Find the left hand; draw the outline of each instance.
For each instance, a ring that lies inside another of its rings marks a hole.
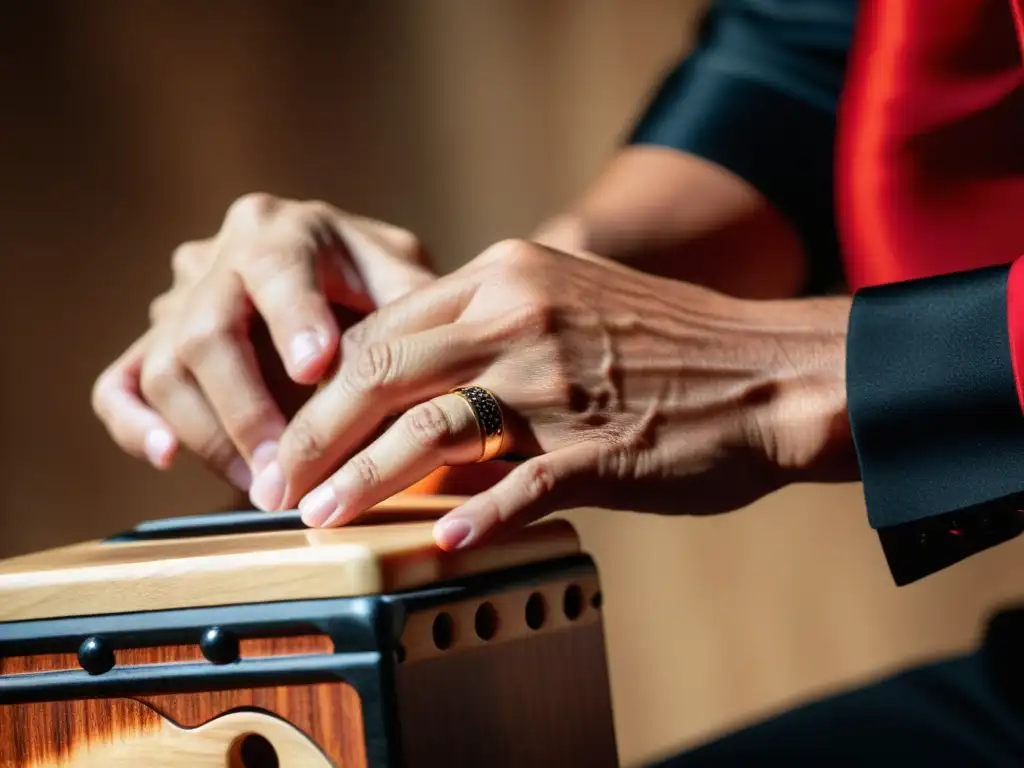
[[[469,545],[557,510],[586,506],[703,515],[740,508],[779,486],[773,452],[781,448],[765,428],[776,396],[793,377],[786,357],[752,304],[691,285],[648,275],[592,256],[569,256],[529,242],[513,241],[496,244],[463,268],[380,309],[348,330],[342,337],[342,363],[336,374],[295,416],[280,439],[278,459],[287,484],[273,509],[299,507],[308,526],[341,526],[441,466],[473,463],[481,456],[481,434],[472,410],[451,388],[472,384],[488,388],[501,402],[505,420],[504,452],[522,456],[522,463],[492,487],[470,499],[439,522],[434,535],[444,550]]]

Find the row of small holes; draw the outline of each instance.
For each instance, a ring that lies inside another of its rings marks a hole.
[[[474,621],[474,628],[478,637],[485,642],[490,640],[496,635],[499,624],[498,613],[491,602],[484,602],[477,609]],[[434,619],[432,633],[435,647],[442,651],[449,649],[454,641],[455,628],[454,621],[449,613],[441,612]],[[538,592],[533,592],[525,604],[524,616],[527,626],[536,631],[542,628],[547,618],[547,606],[544,596]],[[563,614],[571,621],[578,619],[583,612],[585,601],[582,589],[578,585],[572,584],[565,588],[563,596]],[[590,601],[593,608],[600,609],[602,600],[600,592],[595,592]],[[399,648],[399,663],[404,659],[404,649]]]

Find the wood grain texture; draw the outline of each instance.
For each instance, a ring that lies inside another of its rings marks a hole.
[[[266,638],[247,638],[239,641],[240,658],[255,658],[312,653],[333,653],[334,643],[328,635],[299,636]],[[115,652],[116,663],[120,666],[190,661],[200,661],[204,659],[198,643],[190,645],[175,645],[120,649]],[[27,656],[0,657],[0,675],[11,675],[24,673],[80,669],[76,654],[36,654]]]
[[[294,766],[304,768],[332,768],[331,762],[312,740],[285,720],[258,712],[233,712],[194,729],[180,728],[167,721],[162,721],[159,728],[80,749],[73,754],[74,768],[224,768],[251,768],[277,766]],[[63,763],[53,760],[45,763],[37,763],[32,768],[56,768]]]
[[[233,710],[253,708],[277,716],[310,738],[336,766],[347,768],[366,768],[365,746],[359,697],[353,688],[343,683],[323,683],[314,685],[274,687],[138,697],[55,702],[0,706],[0,766],[16,768],[57,765],[77,765],[77,756],[83,752],[97,753],[108,746],[133,740],[154,738],[164,728],[165,718],[178,726],[187,728],[201,726]]]
[[[71,758],[83,750],[98,760],[103,755],[121,760],[121,745],[143,739],[148,745],[175,738],[163,731],[165,719],[180,728],[198,728],[235,709],[251,708],[279,716],[314,741],[337,766],[365,766],[365,753],[361,706],[357,691],[347,684],[334,682],[313,685],[264,687],[181,694],[165,694],[124,698],[0,706],[0,766],[68,765]],[[333,641],[325,635],[244,639],[239,646],[245,658],[333,652]],[[152,664],[202,659],[198,644],[124,649],[117,651],[119,664]],[[75,654],[40,655],[0,658],[0,675],[78,668]],[[212,749],[210,740],[200,740],[194,748],[182,747],[184,755]]]
[[[581,550],[574,528],[566,521],[550,520],[527,527],[506,540],[463,552],[445,554],[434,545],[431,522],[397,523],[323,530],[303,530],[120,543],[89,542],[0,562],[0,621],[7,621],[311,598],[324,598],[386,593],[465,576],[572,555]]]

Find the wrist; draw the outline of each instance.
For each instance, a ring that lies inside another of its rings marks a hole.
[[[753,420],[768,461],[777,473],[779,487],[798,482],[824,483],[857,481],[859,473],[848,417],[846,391],[846,334],[851,301],[849,297],[747,303],[747,307],[758,319],[759,326],[767,331],[776,353],[768,358],[766,376],[768,396],[754,408]]]

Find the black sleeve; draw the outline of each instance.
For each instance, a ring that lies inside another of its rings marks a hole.
[[[1018,305],[1024,262],[872,287],[858,292],[853,302],[847,337],[847,394],[849,414],[871,526],[876,529],[896,584],[908,584],[1024,532],[1024,420],[1016,375],[1024,362],[1024,318]]]
[[[713,3],[700,31],[695,51],[669,73],[660,85],[630,136],[630,143],[666,146],[700,156],[729,170],[752,184],[788,219],[800,237],[809,259],[808,294],[829,290],[843,279],[834,212],[833,169],[836,112],[856,17],[856,0],[719,0]]]

